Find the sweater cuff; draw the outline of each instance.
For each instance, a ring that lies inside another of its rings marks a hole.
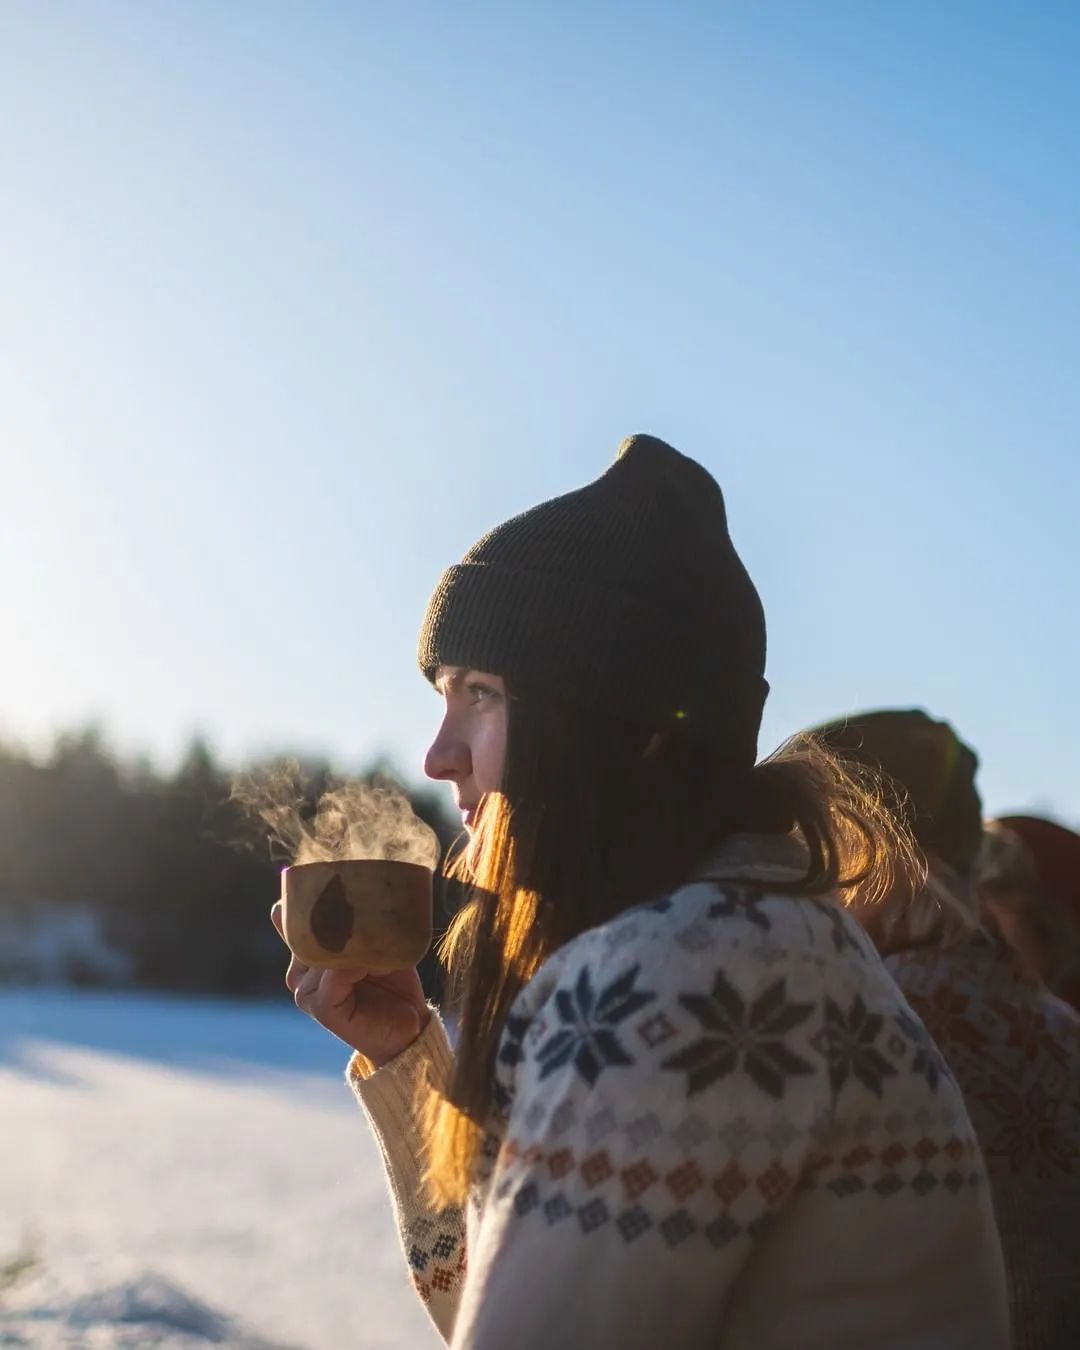
[[[402,1198],[417,1191],[421,1180],[423,1140],[420,1117],[420,1089],[424,1083],[446,1090],[455,1059],[438,1010],[432,1008],[428,1023],[421,1035],[399,1055],[372,1073],[368,1060],[356,1053],[349,1062],[346,1080],[367,1117],[378,1142],[394,1189]]]

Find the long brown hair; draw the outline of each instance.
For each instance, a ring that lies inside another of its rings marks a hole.
[[[466,1197],[492,1106],[493,1072],[499,1038],[513,999],[548,956],[580,933],[643,901],[668,893],[692,877],[697,866],[729,836],[743,832],[800,836],[806,850],[806,873],[792,881],[769,883],[772,890],[813,896],[858,885],[861,896],[886,894],[893,885],[895,859],[913,859],[910,842],[884,809],[873,785],[857,779],[812,738],[797,739],[757,766],[735,770],[723,746],[699,741],[678,724],[658,738],[650,730],[550,696],[511,697],[502,789],[483,800],[474,837],[452,870],[471,890],[440,945],[448,970],[448,996],[459,1018],[459,1049],[447,1092],[430,1091],[425,1104],[428,1196],[439,1206],[462,1203]]]

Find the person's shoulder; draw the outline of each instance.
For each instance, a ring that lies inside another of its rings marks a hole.
[[[1015,1021],[1047,1028],[1067,1041],[1080,1041],[1080,1014],[1041,984],[1025,976],[1012,955],[982,933],[974,933],[967,941],[950,946],[930,945],[887,955],[884,965],[908,998],[917,1003],[946,990],[950,1009],[973,1015],[977,1009],[988,1026],[996,1022],[1002,1025],[1002,1038],[1019,1046],[1022,1042],[1009,1029]]]
[[[497,1103],[507,1109],[527,1081],[532,1092],[551,1093],[560,1081],[586,1092],[602,1082],[606,1093],[668,1093],[684,1079],[685,1096],[705,1095],[717,1111],[716,1091],[757,1111],[797,1093],[807,1111],[848,1115],[879,1106],[884,1094],[897,1109],[931,1108],[963,1116],[939,1055],[854,917],[834,898],[781,894],[741,882],[697,881],[654,903],[638,906],[579,936],[557,951],[518,995],[507,1018],[496,1060]]]
[[[503,1108],[519,1097],[521,1085],[550,1094],[558,1082],[584,1092],[602,1084],[605,1093],[671,1093],[679,1085],[718,1111],[717,1091],[750,1110],[770,1108],[796,1094],[810,1113],[859,1112],[887,1091],[891,1104],[906,1109],[937,1094],[945,1072],[922,1027],[852,916],[833,898],[790,895],[739,882],[695,882],[654,903],[636,907],[579,936],[555,953],[518,995],[507,1019],[497,1056],[497,1100]]]
[[[729,1093],[747,1092],[746,1073],[738,1072],[745,1041],[761,1041],[760,1052],[749,1054],[747,1072],[770,1098],[782,1098],[791,1074],[825,1103],[827,1092],[819,1051],[810,1043],[823,1018],[819,972],[800,960],[800,945],[818,924],[824,944],[828,922],[809,915],[797,942],[792,940],[790,900],[740,886],[697,881],[651,903],[639,905],[576,937],[553,954],[517,997],[506,1020],[496,1062],[497,1105],[508,1109],[524,1081],[550,1094],[557,1086],[583,1093],[602,1083],[606,1095],[655,1096],[659,1090],[670,1107],[725,1080]]]
[[[882,978],[880,960],[862,929],[834,896],[801,896],[770,891],[766,884],[736,880],[695,880],[650,903],[638,905],[579,935],[552,955],[518,997],[513,1012],[518,1019],[529,1019],[562,989],[575,991],[585,998],[615,997],[623,990],[646,990],[658,1001],[678,997],[716,979],[718,971],[737,986],[747,990],[780,980],[818,994],[840,985],[846,987]]]

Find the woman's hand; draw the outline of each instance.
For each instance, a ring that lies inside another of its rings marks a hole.
[[[416,968],[408,968],[381,975],[369,975],[362,971],[347,972],[307,966],[292,955],[284,980],[298,1007],[366,1058],[377,1068],[397,1056],[416,1040],[427,1024],[430,1014]],[[284,941],[281,901],[272,906],[271,917],[275,927]]]

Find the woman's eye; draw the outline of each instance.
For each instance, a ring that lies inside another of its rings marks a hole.
[[[472,703],[481,703],[498,697],[498,691],[488,685],[478,682],[468,682],[465,687]]]

